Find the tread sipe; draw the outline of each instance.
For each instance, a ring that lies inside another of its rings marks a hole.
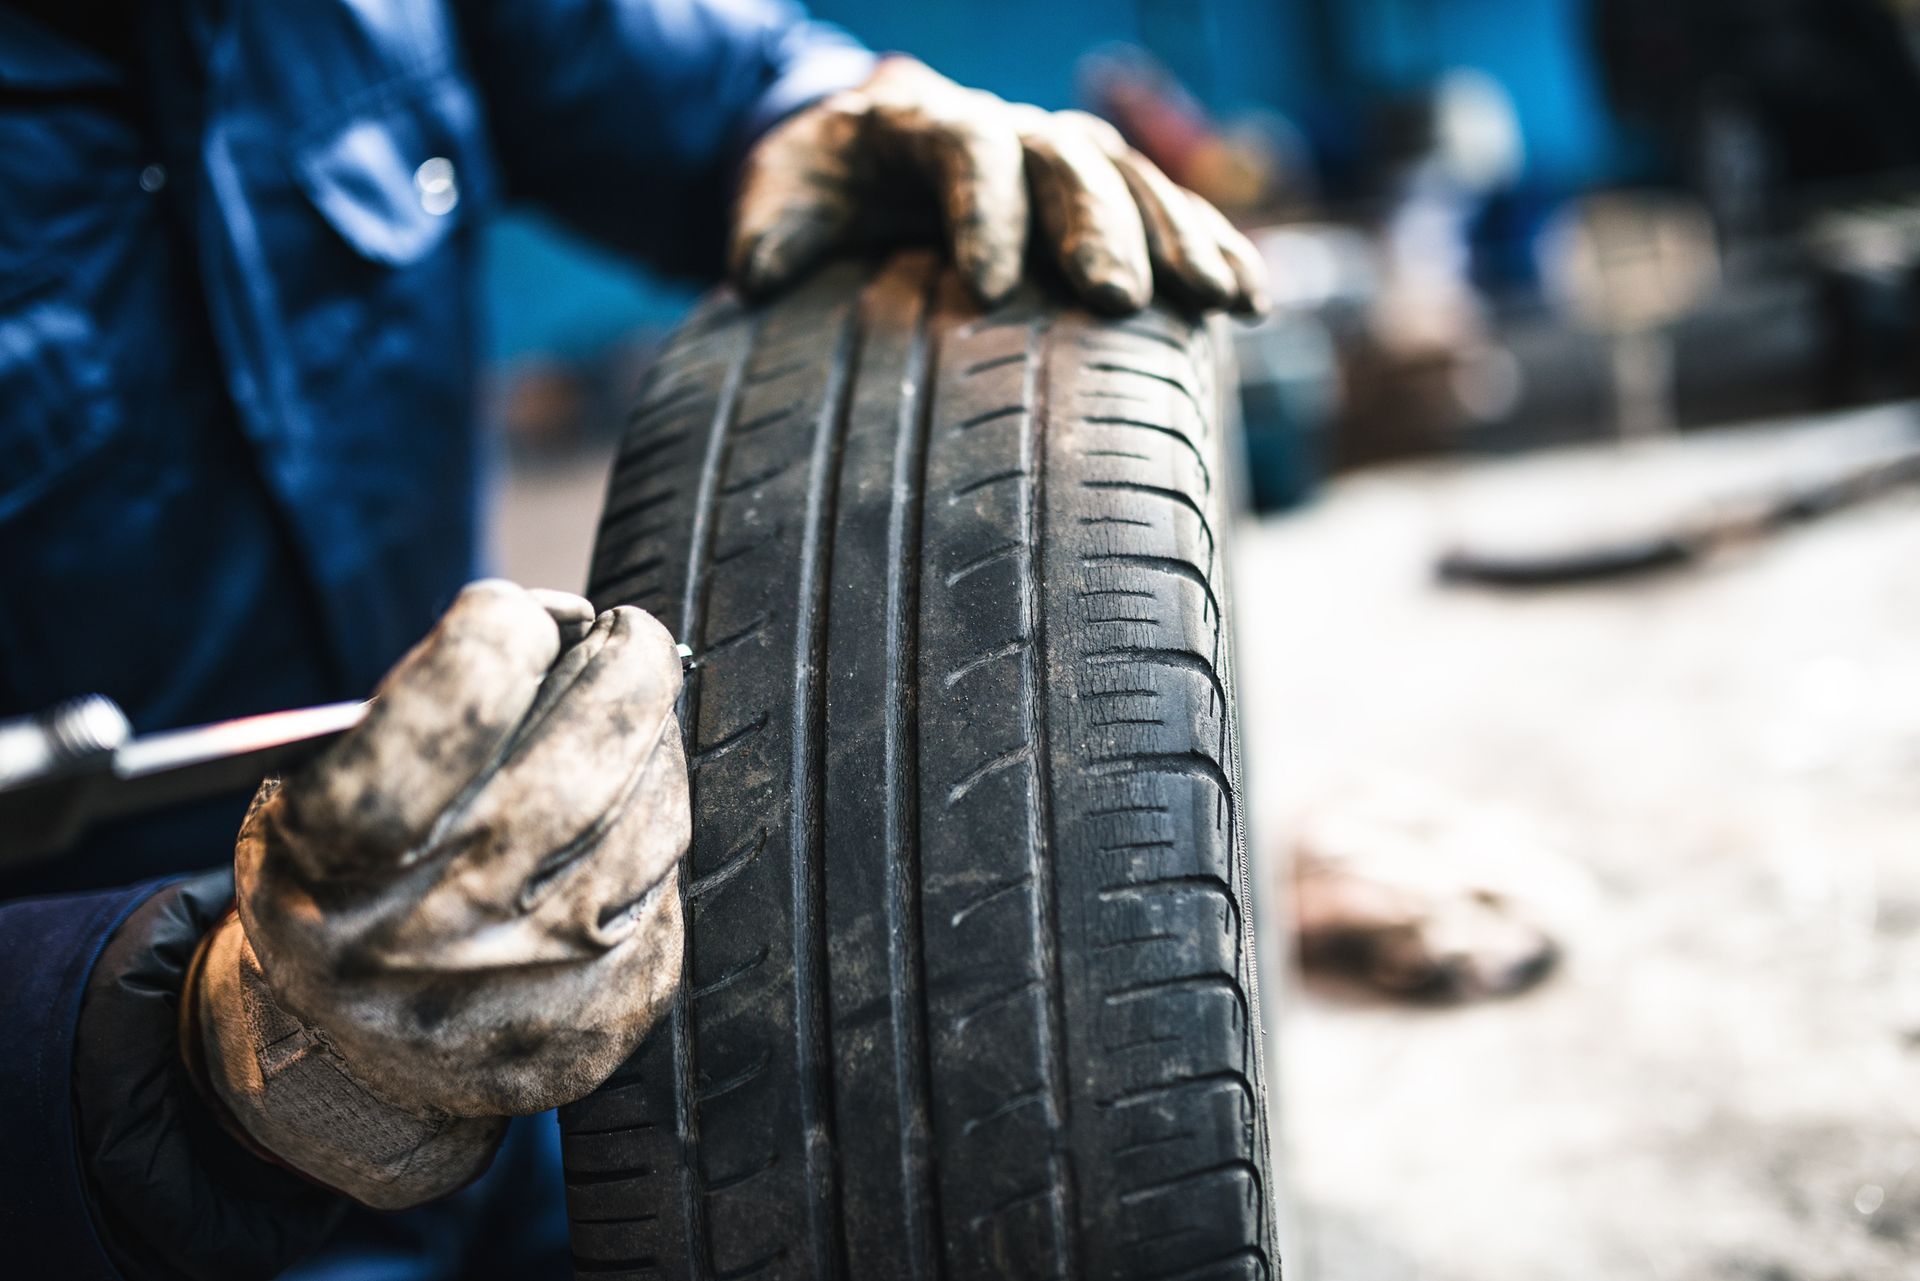
[[[672,1014],[613,1079],[562,1114],[576,1272],[590,1278],[1090,1278],[1243,1281],[1275,1277],[1266,1133],[1219,531],[1223,511],[1215,341],[1205,328],[1158,311],[1115,322],[1064,309],[1030,292],[983,316],[931,257],[907,255],[876,269],[845,264],[763,310],[716,296],[678,332],[633,414],[611,484],[590,577],[593,600],[651,610],[701,656],[683,697],[696,825],[681,880],[688,930],[684,987]]]

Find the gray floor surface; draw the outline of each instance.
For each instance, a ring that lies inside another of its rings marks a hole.
[[[1560,972],[1532,995],[1464,1010],[1404,1010],[1305,993],[1281,970],[1277,932],[1266,932],[1287,1207],[1288,1275],[1297,1281],[1879,1281],[1920,1276],[1920,496],[1894,497],[1723,558],[1704,570],[1623,586],[1525,598],[1436,587],[1428,569],[1439,545],[1468,533],[1525,547],[1583,531],[1622,529],[1872,450],[1914,429],[1914,413],[1894,409],[1809,429],[1726,435],[1688,446],[1576,452],[1507,463],[1388,472],[1343,483],[1307,513],[1243,530],[1236,561],[1244,714],[1269,927],[1281,912],[1283,849],[1303,821],[1386,794],[1431,806],[1435,865],[1470,863],[1550,921],[1568,951]],[[529,583],[577,588],[583,577],[606,459],[596,454],[512,472],[496,520],[502,570]]]
[[[1560,973],[1532,995],[1459,1011],[1368,1007],[1289,990],[1280,997],[1278,1075],[1292,1200],[1289,1267],[1305,1281],[1884,1281],[1920,1275],[1920,494],[1893,496],[1685,573],[1624,585],[1521,596],[1438,587],[1429,570],[1435,549],[1465,535],[1521,547],[1584,531],[1627,530],[1700,503],[1877,451],[1916,429],[1916,414],[1896,408],[1802,430],[1734,433],[1684,445],[1567,453],[1473,467],[1408,469],[1349,481],[1304,515],[1249,531],[1239,543],[1241,670],[1258,818],[1267,861],[1316,810],[1363,803],[1383,785],[1438,794],[1434,858],[1484,861],[1486,878],[1524,896],[1557,930],[1568,952]]]

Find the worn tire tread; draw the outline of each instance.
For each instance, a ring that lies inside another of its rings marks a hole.
[[[561,1113],[576,1269],[583,1278],[1276,1278],[1258,1020],[1219,531],[1222,519],[1216,338],[1206,327],[1158,310],[1118,323],[1060,307],[1030,289],[983,316],[928,255],[828,268],[791,297],[754,311],[718,294],[679,330],[639,399],[612,475],[588,591],[598,605],[635,604],[656,613],[702,656],[683,697],[696,833],[679,881],[688,921],[684,983],[668,1019],[600,1090]]]

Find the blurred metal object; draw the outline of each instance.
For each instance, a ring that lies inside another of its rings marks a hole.
[[[0,722],[0,868],[42,857],[69,845],[84,827],[86,797],[102,775],[110,775],[114,754],[131,736],[130,726],[118,705],[101,696],[91,695],[64,702],[37,715]]]
[[[1516,588],[1572,585],[1634,576],[1696,564],[1721,551],[1871,499],[1899,487],[1920,482],[1920,444],[1845,466],[1836,472],[1743,500],[1717,503],[1673,529],[1570,550],[1541,553],[1506,552],[1466,548],[1452,550],[1441,556],[1436,569],[1441,580]]]
[[[98,821],[253,787],[265,775],[297,765],[360,723],[369,704],[352,701],[249,717],[135,738],[121,709],[104,695],[89,695],[63,703],[38,715],[0,722],[0,868],[59,854]]]
[[[271,773],[299,765],[361,723],[371,703],[347,701],[241,718],[192,728],[134,737],[124,713],[110,698],[95,694],[70,700],[36,715],[0,721],[0,868],[46,858],[68,848],[94,823],[252,787]],[[689,645],[676,645],[685,672],[700,666]]]

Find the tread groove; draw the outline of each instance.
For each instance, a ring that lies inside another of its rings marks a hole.
[[[710,568],[717,568],[731,563],[777,543],[784,537],[784,526],[776,524],[763,538],[750,539],[730,548],[714,550],[710,559]]]
[[[1089,479],[1081,482],[1085,488],[1100,491],[1115,491],[1135,493],[1167,500],[1190,511],[1199,521],[1211,556],[1215,548],[1215,538],[1209,521],[1203,509],[1191,496],[1177,489],[1122,479]]]
[[[730,480],[718,490],[721,497],[732,497],[750,491],[771,481],[791,470],[794,465],[793,460],[787,460],[777,465],[735,480]]]
[[[987,1223],[1017,1208],[1055,1198],[1058,1191],[1057,1184],[1050,1183],[1042,1188],[1018,1192],[1002,1199],[986,1210],[974,1215],[969,1224],[976,1232]]]
[[[792,419],[798,411],[798,406],[788,405],[774,410],[762,413],[744,421],[734,431],[735,437],[752,434],[772,425]]]
[[[704,766],[724,757],[744,743],[767,728],[771,714],[763,711],[757,718],[723,735],[712,743],[700,746],[688,755],[688,764],[690,771],[697,771]]]
[[[1211,689],[1211,698],[1224,705],[1226,701],[1224,685],[1211,659],[1194,651],[1172,647],[1127,645],[1092,651],[1082,655],[1083,660],[1093,666],[1148,664],[1193,672],[1206,677]],[[1210,701],[1209,712],[1214,709]]]
[[[1097,1106],[1105,1109],[1124,1108],[1159,1102],[1171,1094],[1225,1082],[1235,1085],[1251,1105],[1257,1103],[1257,1096],[1252,1082],[1243,1070],[1229,1068],[1214,1071],[1179,1075],[1113,1096],[1098,1101]]]
[[[1188,352],[1188,342],[1157,331],[1130,324],[1119,324],[1112,327],[1113,332],[1122,333],[1166,346],[1184,355]]]
[[[1181,558],[1137,553],[1096,553],[1082,558],[1084,563],[1090,566],[1111,566],[1136,568],[1168,573],[1187,579],[1202,588],[1213,617],[1219,618],[1219,602],[1209,575],[1199,567]]]
[[[1171,889],[1207,889],[1218,893],[1232,902],[1232,886],[1226,879],[1214,873],[1195,873],[1191,874],[1163,877],[1105,887],[1099,891],[1102,901],[1153,893]]]
[[[748,320],[738,348],[727,370],[702,459],[690,536],[679,636],[704,638],[708,612],[709,580],[715,560],[717,491],[728,460],[730,432],[737,423],[748,369],[761,326],[758,316]],[[673,1069],[673,1095],[681,1152],[680,1202],[685,1223],[686,1263],[691,1281],[702,1281],[712,1270],[698,1158],[699,1132],[693,1035],[689,995],[682,984],[676,990],[670,1025]],[[706,682],[699,668],[683,684],[681,719],[690,740]],[[683,858],[677,875],[683,921],[691,916],[691,868]],[[693,972],[693,930],[683,929],[682,973]],[[694,806],[698,806],[700,782],[689,770],[689,785]]]
[[[1258,1186],[1261,1182],[1260,1173],[1252,1163],[1244,1158],[1233,1158],[1196,1170],[1188,1171],[1121,1194],[1121,1203],[1130,1205],[1194,1181],[1229,1173],[1243,1173]]]
[[[1088,367],[1096,371],[1131,375],[1149,379],[1179,391],[1204,420],[1206,412],[1195,393],[1184,381],[1160,372],[1119,363],[1095,361],[1090,363]]]
[[[838,1278],[845,1274],[844,1242],[837,1228],[840,1212],[834,1159],[832,1094],[827,1075],[832,1053],[827,1021],[828,966],[823,872],[826,736],[826,668],[833,533],[841,463],[861,354],[861,318],[857,305],[846,306],[811,453],[800,553],[793,670],[792,774],[790,784],[795,1079],[808,1190],[806,1213],[811,1259],[818,1278]]]
[[[1046,864],[1046,874],[1034,878],[1034,914],[1048,941],[1041,944],[1047,1045],[1045,1059],[1051,1119],[1057,1135],[1064,1135],[1071,1121],[1064,982],[1057,939],[1061,938],[1059,904],[1059,845],[1056,834],[1049,771],[1039,763],[1050,759],[1047,686],[1046,567],[1039,543],[1046,526],[1047,480],[1042,463],[1052,408],[1050,374],[1053,334],[1051,321],[1042,317],[1031,329],[1024,399],[1033,406],[1023,434],[1021,466],[1032,476],[1023,540],[1029,548],[1030,562],[1025,584],[1026,633],[1034,639],[1029,648],[1027,694],[1030,741],[1035,753],[1029,816],[1035,857]],[[1064,1276],[1076,1273],[1081,1252],[1074,1192],[1076,1184],[1071,1145],[1057,1139],[1052,1157],[1053,1189],[1058,1195],[1059,1269]]]
[[[617,463],[623,466],[632,465],[684,443],[690,439],[690,428],[656,434],[642,435],[633,446],[621,449],[616,457]]]
[[[1031,993],[1044,990],[1046,985],[1043,979],[1036,978],[1025,981],[1011,989],[996,994],[960,1013],[953,1019],[953,1029],[957,1032],[964,1031],[967,1025],[979,1017],[993,1010],[1014,1002]]]
[[[949,430],[954,433],[965,432],[999,419],[1027,412],[1027,405],[1023,403],[1015,403],[980,413],[955,423]]]
[[[985,1126],[1034,1104],[1047,1102],[1049,1095],[1048,1088],[1043,1085],[1016,1093],[980,1116],[968,1119],[962,1126],[962,1134],[970,1134]]]
[[[1022,542],[1009,541],[972,558],[946,576],[946,586],[952,587],[979,571],[993,564],[1013,558],[1028,550]]]
[[[703,662],[708,662],[716,655],[753,639],[765,632],[773,617],[770,611],[763,611],[743,627],[707,643],[699,656]]]
[[[1103,999],[1108,1006],[1123,1004],[1162,992],[1191,988],[1224,988],[1240,1000],[1239,990],[1235,975],[1222,971],[1216,971],[1201,974],[1183,975],[1145,981],[1108,992]]]
[[[651,556],[634,565],[623,569],[611,577],[600,580],[592,594],[595,598],[614,598],[616,602],[631,595],[634,587],[645,581],[665,563],[661,556]]]
[[[627,501],[616,507],[611,507],[603,516],[601,521],[602,527],[609,527],[640,513],[668,502],[677,496],[673,490],[649,493]]]
[[[1174,440],[1184,446],[1198,464],[1204,492],[1210,493],[1212,486],[1211,470],[1204,455],[1197,444],[1185,433],[1167,425],[1149,420],[1125,415],[1100,414],[1083,416],[1082,421],[1090,424],[1126,427],[1149,431]]]
[[[949,807],[959,802],[980,783],[995,774],[1019,764],[1034,760],[1034,745],[1029,742],[1001,754],[974,768],[950,786],[948,797]]]
[[[965,483],[949,491],[948,502],[954,502],[961,498],[996,484],[1025,477],[1028,473],[1018,468],[1010,468]]]
[[[1106,775],[1137,776],[1174,773],[1185,774],[1211,782],[1225,796],[1233,795],[1230,782],[1218,761],[1201,752],[1139,753],[1093,759],[1090,766],[1095,772]]]
[[[737,1091],[766,1073],[771,1065],[771,1052],[765,1052],[738,1072],[697,1091],[697,1099],[702,1105]],[[704,1196],[704,1183],[701,1191]]]
[[[658,1271],[658,1259],[654,1256],[632,1256],[614,1259],[597,1259],[576,1254],[571,1258],[575,1273],[588,1275]]]
[[[759,950],[745,962],[710,982],[693,988],[689,1000],[697,1002],[725,990],[741,980],[768,960],[771,950],[771,944],[763,944]]]
[[[951,689],[971,673],[999,659],[1021,653],[1032,645],[1030,637],[1021,636],[967,660],[944,675],[942,679],[945,687]]]
[[[608,1126],[594,1127],[569,1127],[568,1134],[575,1137],[596,1137],[615,1134],[639,1132],[656,1129],[658,1125],[651,1121],[639,1121]],[[596,1220],[573,1216],[573,1222],[627,1222],[630,1216],[623,1216],[610,1220]]]
[[[776,1167],[778,1163],[778,1151],[769,1150],[764,1160],[743,1170],[727,1175],[707,1178],[705,1189],[706,1195],[715,1195],[744,1184],[758,1176]]]
[[[691,882],[688,892],[689,903],[695,905],[712,892],[726,886],[750,865],[764,850],[770,835],[770,829],[763,826],[758,831],[756,837],[737,846],[727,854],[713,871],[700,875]]]
[[[962,371],[963,376],[970,377],[995,369],[1022,362],[1028,359],[1028,351],[1022,351],[984,359],[968,366]]]
[[[601,1171],[577,1171],[563,1168],[563,1180],[568,1187],[586,1187],[633,1180],[650,1176],[655,1171],[645,1167],[623,1168]]]
[[[1157,1274],[1148,1281],[1200,1281],[1209,1276],[1222,1276],[1221,1268],[1243,1261],[1257,1264],[1261,1277],[1269,1275],[1268,1259],[1264,1250],[1251,1246],[1246,1246],[1208,1260],[1202,1263],[1175,1271]]]
[[[736,1269],[713,1272],[713,1281],[741,1281],[764,1272],[787,1256],[787,1250],[783,1247]]]
[[[893,1074],[896,1085],[905,1242],[910,1281],[927,1281],[940,1275],[940,1234],[932,1157],[931,1082],[923,943],[919,823],[920,750],[917,695],[913,684],[920,667],[919,609],[921,605],[922,509],[940,354],[931,319],[939,297],[939,273],[930,272],[922,294],[909,349],[893,459],[892,494],[887,523],[888,567],[886,587],[884,778],[888,948]]]
[[[977,911],[990,903],[1033,884],[1033,877],[1030,873],[1012,881],[992,887],[968,902],[951,914],[950,925],[957,927]]]

